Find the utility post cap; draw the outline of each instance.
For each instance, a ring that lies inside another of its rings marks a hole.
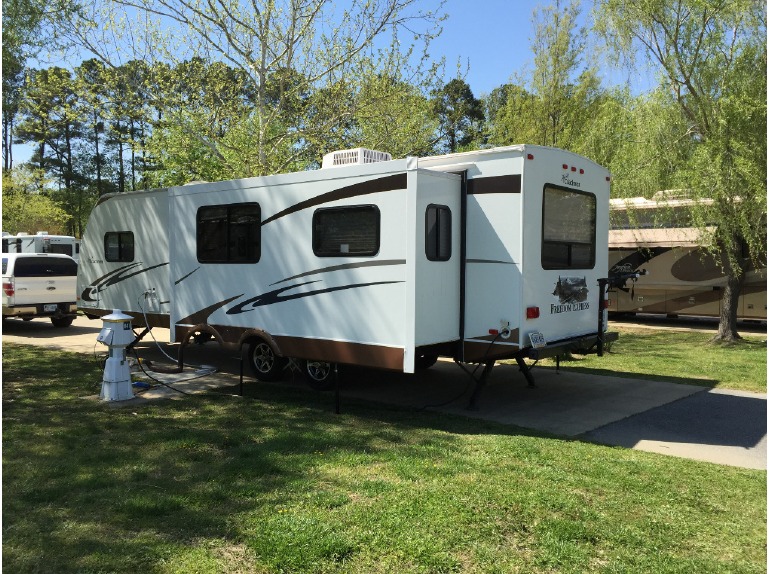
[[[114,309],[112,313],[108,315],[102,317],[102,320],[108,322],[117,322],[132,321],[133,317],[125,314],[119,309]]]

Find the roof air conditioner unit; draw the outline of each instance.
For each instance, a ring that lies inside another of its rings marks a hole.
[[[322,169],[352,165],[357,165],[373,163],[392,160],[391,154],[384,152],[362,148],[357,148],[348,150],[340,150],[332,152],[323,156]]]

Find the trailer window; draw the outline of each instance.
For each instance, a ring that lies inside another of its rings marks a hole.
[[[236,204],[201,207],[197,214],[197,257],[199,262],[206,263],[257,263],[261,256],[261,209],[258,203]]]
[[[451,230],[451,211],[448,206],[431,204],[426,209],[426,217],[425,222],[426,226],[425,249],[427,259],[431,261],[448,261],[451,257],[451,247],[452,243]]]
[[[546,186],[543,199],[543,215],[541,263],[544,269],[586,269],[593,268],[595,264],[596,239],[596,197],[592,194],[565,189]]]
[[[134,259],[134,237],[133,232],[127,231],[122,232],[107,232],[104,237],[104,251],[106,261],[113,262],[132,262]]]
[[[322,257],[347,256],[373,256],[379,252],[380,234],[380,211],[375,205],[335,208],[325,208],[316,210],[313,215],[313,231],[312,236],[313,250],[316,256]]]

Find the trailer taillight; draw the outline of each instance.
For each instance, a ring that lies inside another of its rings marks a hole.
[[[3,290],[6,295],[10,297],[15,295],[15,291],[14,282],[3,282]]]
[[[534,306],[536,307],[528,307],[526,310],[526,318],[529,319],[535,319],[539,318],[540,314],[540,310],[539,307]]]

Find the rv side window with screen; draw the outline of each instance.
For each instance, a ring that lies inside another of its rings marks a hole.
[[[134,259],[134,237],[133,232],[127,231],[123,232],[107,232],[104,237],[104,251],[106,261],[113,262],[132,262]]]
[[[244,203],[242,204],[223,205],[200,207],[197,213],[197,257],[199,262],[206,263],[257,263],[261,256],[261,209],[258,203]]]
[[[426,209],[426,218],[425,222],[426,226],[425,249],[427,259],[431,261],[448,261],[451,257],[451,247],[452,243],[451,230],[451,212],[448,206],[431,204]]]
[[[371,205],[336,208],[325,208],[316,210],[313,215],[313,229],[312,236],[313,250],[316,256],[324,257],[345,256],[374,256],[379,252],[380,234],[380,210],[375,206]]]
[[[596,199],[593,194],[546,186],[544,190],[542,219],[543,219],[541,264],[544,269],[586,269],[593,268],[595,263],[596,233]]]

